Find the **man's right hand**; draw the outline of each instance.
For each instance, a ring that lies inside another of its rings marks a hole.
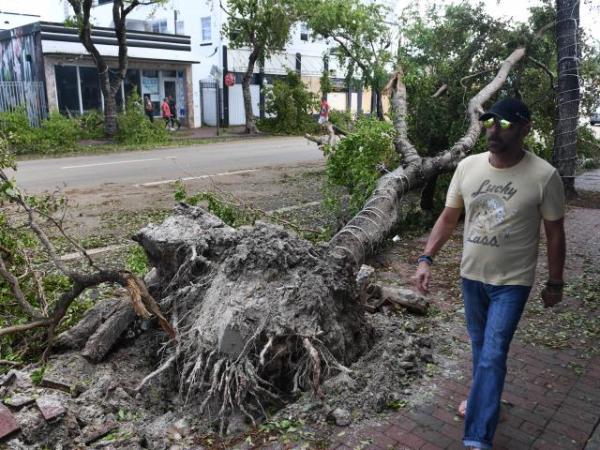
[[[429,283],[431,275],[431,270],[430,265],[426,262],[420,262],[413,278],[415,280],[415,284],[416,288],[421,294],[425,294],[429,292]]]

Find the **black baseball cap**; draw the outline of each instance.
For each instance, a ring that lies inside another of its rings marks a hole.
[[[495,103],[487,112],[486,112],[479,117],[480,122],[493,117],[507,120],[513,123],[528,123],[531,119],[531,115],[528,107],[521,100],[514,98],[505,98]]]

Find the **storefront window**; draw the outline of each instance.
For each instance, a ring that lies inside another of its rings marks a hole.
[[[140,75],[140,71],[136,69],[128,69],[124,81],[125,97],[129,98],[134,89],[136,89],[139,96],[141,96],[141,88]]]
[[[98,74],[98,70],[94,67],[79,67],[80,77],[81,91],[83,111],[98,110],[102,110],[101,99],[101,94]]]
[[[65,113],[78,114],[80,110],[79,99],[79,95],[77,85],[77,67],[73,66],[57,66],[55,68],[56,84],[58,100],[58,104],[60,112]]]
[[[160,100],[159,75],[158,71],[154,71],[144,70],[142,73],[141,83],[142,89],[142,97],[146,95],[150,95],[151,100],[154,106],[154,115],[160,115]]]

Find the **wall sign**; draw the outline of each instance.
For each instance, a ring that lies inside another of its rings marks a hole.
[[[229,87],[233,86],[235,83],[235,77],[233,73],[229,72],[230,73],[225,74],[224,79],[224,84]]]

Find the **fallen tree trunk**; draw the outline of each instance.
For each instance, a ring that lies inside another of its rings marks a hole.
[[[454,169],[456,165],[475,144],[481,132],[481,126],[478,119],[483,109],[483,103],[490,99],[502,86],[512,68],[525,54],[525,48],[518,48],[502,63],[494,79],[469,101],[467,112],[470,122],[467,133],[448,150],[437,156],[424,158],[420,157],[407,137],[407,127],[405,119],[406,107],[406,90],[402,81],[402,72],[398,72],[388,85],[392,95],[391,103],[394,110],[395,124],[398,135],[395,143],[397,151],[403,156],[402,165],[395,170],[381,177],[372,195],[366,202],[362,210],[343,228],[333,237],[329,244],[331,254],[348,256],[355,270],[381,245],[400,220],[401,200],[408,191],[423,187],[428,180],[440,173]]]
[[[96,362],[102,361],[116,342],[136,318],[136,314],[132,306],[129,302],[123,301],[115,307],[110,315],[99,326],[86,342],[85,347],[81,353],[85,357],[91,361]]]

